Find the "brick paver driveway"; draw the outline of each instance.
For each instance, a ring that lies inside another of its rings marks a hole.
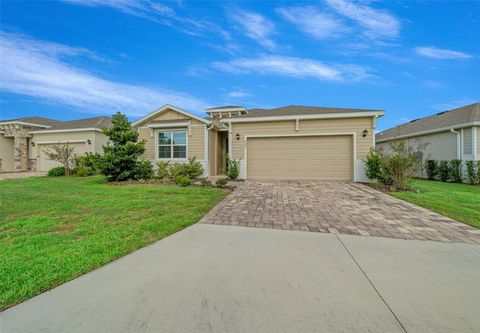
[[[239,186],[223,201],[205,216],[201,223],[293,230],[399,238],[410,239],[463,242],[480,244],[480,230],[420,207],[395,198],[359,183],[343,182],[269,182],[247,181]]]

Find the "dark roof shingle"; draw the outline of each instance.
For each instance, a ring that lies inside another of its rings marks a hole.
[[[0,122],[13,122],[15,121],[41,125],[48,126],[54,126],[62,123],[63,122],[52,119],[41,117],[34,116],[30,117],[25,117],[12,119],[4,120],[0,120]]]
[[[292,105],[288,106],[270,109],[248,109],[248,113],[241,115],[231,116],[236,118],[241,117],[246,118],[257,117],[280,116],[303,115],[330,114],[334,114],[362,112],[383,112],[383,110],[356,109],[346,108],[315,107],[309,106],[296,106]]]
[[[87,118],[69,121],[64,121],[56,125],[49,128],[40,130],[40,131],[57,130],[79,129],[86,128],[97,128],[99,129],[105,127],[111,127],[111,118],[104,116],[99,117]]]
[[[451,110],[438,113],[434,115],[414,120],[404,124],[385,130],[376,134],[376,142],[394,139],[398,137],[413,136],[417,133],[463,124],[473,122],[480,122],[480,103],[475,103],[470,105],[465,106]]]

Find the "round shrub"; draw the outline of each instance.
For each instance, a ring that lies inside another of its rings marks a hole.
[[[58,166],[53,168],[48,171],[48,176],[55,177],[60,176],[64,176],[66,173],[65,168],[62,166]]]
[[[184,186],[189,186],[192,182],[193,181],[189,178],[180,175],[175,178],[175,182],[177,185]]]
[[[228,180],[225,178],[221,178],[217,179],[215,184],[216,184],[217,187],[222,188],[226,187],[228,183]]]
[[[94,175],[96,171],[92,168],[88,167],[81,166],[83,167],[78,167],[73,170],[75,176],[84,177]]]

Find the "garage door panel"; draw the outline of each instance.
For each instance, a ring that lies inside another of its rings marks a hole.
[[[353,147],[352,136],[321,136],[254,138],[247,139],[247,174],[249,179],[267,179],[290,180],[300,179],[331,180],[351,180],[353,172],[352,165]]]
[[[46,153],[46,152],[51,151],[52,145],[40,144],[39,161],[37,164],[38,171],[47,171],[54,167],[60,166],[60,163],[56,162],[57,161],[50,160]],[[85,143],[70,143],[69,145],[74,148],[74,154],[79,155],[84,155],[87,151],[87,147]]]

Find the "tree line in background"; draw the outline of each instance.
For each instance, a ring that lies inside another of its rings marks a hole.
[[[67,144],[61,145],[53,145],[50,151],[45,152],[50,159],[58,162],[62,165],[49,170],[48,175],[53,176],[73,175],[80,176],[87,176],[99,173],[104,174],[109,182],[133,180],[144,181],[155,178],[162,181],[173,182],[182,186],[189,186],[194,179],[201,177],[204,173],[204,167],[193,157],[186,163],[158,161],[156,171],[150,161],[140,159],[145,150],[145,141],[138,141],[138,132],[132,129],[131,124],[123,113],[116,113],[112,118],[112,127],[102,129],[103,133],[110,139],[103,147],[103,154],[97,153],[86,153],[82,155],[76,155],[73,147]],[[228,159],[227,177],[234,180],[239,177],[239,160]],[[224,187],[228,184],[226,179],[218,179],[215,184],[218,187]],[[209,186],[213,185],[210,180],[202,179],[200,185]]]

